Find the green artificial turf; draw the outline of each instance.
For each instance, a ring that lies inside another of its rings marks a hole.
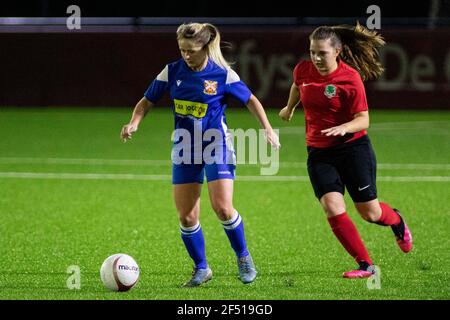
[[[359,218],[347,194],[348,212],[358,228],[372,258],[381,271],[381,288],[369,290],[366,279],[350,280],[341,278],[342,272],[355,268],[355,264],[333,235],[307,178],[303,113],[298,112],[289,124],[278,119],[276,110],[269,110],[268,114],[274,128],[279,128],[281,141],[279,179],[271,182],[260,175],[260,165],[238,164],[233,203],[244,219],[248,246],[259,271],[257,281],[245,286],[238,279],[235,257],[220,223],[211,208],[205,183],[202,194],[201,221],[205,237],[208,262],[214,273],[214,279],[198,289],[179,288],[191,276],[192,264],[180,239],[179,224],[172,196],[170,154],[173,116],[167,108],[157,108],[149,114],[132,140],[124,144],[119,141],[120,128],[130,118],[131,108],[6,108],[0,109],[0,126],[2,133],[0,145],[0,241],[2,256],[0,260],[0,299],[276,299],[450,299],[450,213],[448,207],[450,176],[450,112],[371,111],[370,137],[377,155],[379,198],[400,209],[413,234],[415,248],[407,255],[400,251],[390,228],[368,223]],[[141,269],[141,277],[135,288],[125,293],[108,292],[100,282],[99,269],[104,259],[113,253],[126,253],[135,258]],[[227,110],[229,128],[257,128],[257,123],[246,109]],[[67,289],[68,266],[80,267],[81,289]]]

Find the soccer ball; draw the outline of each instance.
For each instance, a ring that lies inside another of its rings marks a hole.
[[[100,276],[103,283],[105,287],[112,291],[119,291],[121,292],[129,290],[135,286],[139,279],[140,272],[139,267],[134,259],[130,256],[126,254],[115,254],[108,257],[103,263],[100,269]]]

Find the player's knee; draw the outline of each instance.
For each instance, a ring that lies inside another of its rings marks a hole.
[[[198,223],[198,219],[193,217],[180,217],[180,224],[184,227],[190,227],[194,226]]]
[[[180,214],[179,220],[181,225],[185,227],[191,227],[197,224],[198,223],[198,219],[197,215],[187,213],[189,214]]]
[[[213,208],[218,218],[222,221],[226,221],[232,218],[234,214],[234,208],[226,205],[217,205],[213,207]]]
[[[381,213],[376,211],[377,210],[365,209],[358,209],[358,211],[362,218],[366,221],[370,223],[374,223],[380,220]]]
[[[323,210],[324,210],[328,217],[331,217],[339,215],[345,212],[346,210],[345,203],[342,195],[332,192],[333,193],[328,193],[321,197],[320,202],[322,206]]]
[[[339,215],[345,212],[345,206],[339,203],[331,201],[330,201],[322,204],[324,210],[328,217],[331,217]]]

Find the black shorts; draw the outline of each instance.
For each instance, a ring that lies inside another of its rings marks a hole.
[[[377,198],[376,181],[376,158],[369,137],[366,135],[357,140],[328,148],[323,148],[307,147],[308,153],[308,159],[307,163],[309,176],[316,196],[319,200],[325,194],[329,192],[338,192],[344,195],[346,187],[354,202],[366,202]]]

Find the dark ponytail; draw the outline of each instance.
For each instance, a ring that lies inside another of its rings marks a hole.
[[[376,79],[384,72],[384,68],[379,60],[379,49],[385,45],[384,38],[375,31],[371,31],[357,23],[356,26],[340,25],[331,27],[325,26],[320,27],[314,30],[310,36],[310,40],[323,40],[330,39],[333,47],[341,49],[339,57],[341,59],[359,72],[363,80]]]

